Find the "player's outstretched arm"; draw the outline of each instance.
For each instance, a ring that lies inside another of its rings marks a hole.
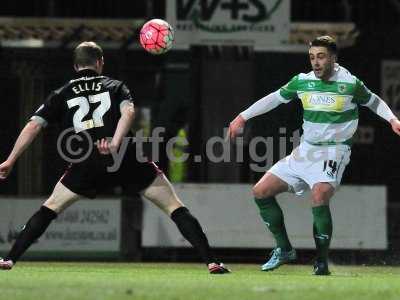
[[[265,113],[275,108],[279,105],[283,103],[282,98],[279,93],[279,91],[270,94],[262,98],[250,106],[249,108],[242,112],[230,123],[227,135],[227,138],[232,139],[242,132],[245,125],[245,122],[249,119]]]
[[[7,160],[0,165],[0,180],[6,179],[10,173],[15,163],[19,157],[24,151],[32,142],[36,137],[42,129],[42,125],[33,120],[28,122],[21,132]]]
[[[394,114],[386,103],[378,96],[374,94],[374,99],[365,105],[366,106],[372,111],[379,116],[386,120],[391,124],[392,128],[393,131],[398,135],[400,135],[400,122],[396,116]]]
[[[118,122],[117,127],[111,142],[106,141],[108,140],[103,139],[96,144],[98,148],[100,153],[106,155],[112,152],[116,152],[120,146],[124,138],[129,131],[131,129],[135,114],[134,106],[133,103],[128,103],[123,105],[121,109],[121,117]]]

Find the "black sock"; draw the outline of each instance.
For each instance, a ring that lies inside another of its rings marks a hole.
[[[214,262],[216,262],[213,256],[212,256],[210,247],[206,236],[202,229],[200,224],[196,218],[192,215],[186,207],[180,207],[172,212],[171,218],[176,224],[181,233],[191,244],[199,253],[204,262],[207,264]]]
[[[5,259],[10,259],[15,263],[32,244],[36,240],[41,236],[50,224],[52,220],[57,217],[57,213],[50,209],[42,205],[41,207],[29,220],[26,224],[23,229],[19,234],[16,240],[9,253]]]

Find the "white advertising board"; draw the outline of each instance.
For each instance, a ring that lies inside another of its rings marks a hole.
[[[120,230],[121,202],[118,200],[80,200],[59,215],[57,219],[52,222],[47,230],[40,239],[40,242],[33,244],[29,251],[32,252],[38,251],[42,252],[49,251],[93,251],[116,252],[120,251]],[[0,201],[0,251],[8,251],[15,239],[15,237],[27,221],[39,208],[43,201],[38,199],[24,199],[2,198]]]
[[[242,184],[178,184],[176,189],[183,202],[200,221],[213,247],[260,248],[272,248],[276,245],[271,235],[263,224],[251,193],[251,186]],[[331,248],[336,249],[387,249],[386,192],[386,188],[381,186],[342,186],[334,197],[331,202],[334,230]],[[284,212],[287,231],[294,247],[309,249],[315,248],[312,232],[312,215],[308,193],[300,198],[285,192],[277,198]],[[154,247],[176,247],[189,246],[188,242],[184,240],[172,221],[151,204],[146,202],[145,206],[144,225],[142,240],[143,246]]]

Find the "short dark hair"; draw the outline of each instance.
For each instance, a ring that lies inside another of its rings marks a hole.
[[[97,64],[95,63],[103,57],[103,51],[101,47],[97,44],[94,42],[88,41],[86,41],[81,43],[75,48],[74,53],[74,65],[80,66],[82,67],[93,66]]]
[[[330,36],[326,35],[327,36],[321,36],[317,37],[309,43],[309,47],[324,47],[328,49],[332,54],[336,55],[338,54],[338,50],[336,42],[334,38]]]

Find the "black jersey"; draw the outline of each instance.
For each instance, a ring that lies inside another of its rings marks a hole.
[[[50,123],[60,123],[62,131],[72,129],[78,134],[83,131],[86,131],[94,141],[107,137],[112,137],[114,134],[121,115],[120,109],[121,105],[127,101],[132,103],[132,98],[129,90],[123,82],[104,76],[100,76],[93,70],[86,69],[78,72],[75,78],[60,88],[51,93],[44,104],[34,113],[33,120],[36,117],[45,124]]]
[[[77,72],[76,77],[68,82],[63,86],[50,94],[45,102],[34,114],[31,119],[40,122],[45,126],[49,123],[59,123],[61,132],[59,136],[59,140],[62,153],[66,155],[68,161],[77,163],[90,160],[95,157],[99,158],[98,151],[90,151],[87,149],[93,149],[94,143],[103,138],[112,138],[115,132],[119,120],[121,116],[121,106],[127,103],[133,103],[132,98],[129,90],[123,82],[104,76],[100,76],[95,71],[88,69]],[[73,134],[75,138],[68,139]],[[88,157],[82,156],[91,153]],[[99,160],[108,160],[104,157]]]
[[[107,168],[114,164],[113,157],[109,155],[101,155],[92,143],[103,138],[112,138],[114,134],[121,116],[121,106],[127,103],[132,103],[132,97],[127,87],[123,82],[104,76],[100,76],[92,70],[84,70],[77,73],[76,78],[70,81],[60,88],[52,92],[46,101],[34,114],[31,119],[43,124],[56,123],[60,125],[61,132],[57,141],[57,147],[62,157],[71,163],[65,173],[60,180],[63,185],[77,194],[91,198],[95,197],[98,191],[108,187],[121,186],[132,192],[140,192],[150,185],[161,171],[151,162],[139,162],[136,157],[136,148],[132,145],[126,149],[120,167],[116,170],[111,171]]]

